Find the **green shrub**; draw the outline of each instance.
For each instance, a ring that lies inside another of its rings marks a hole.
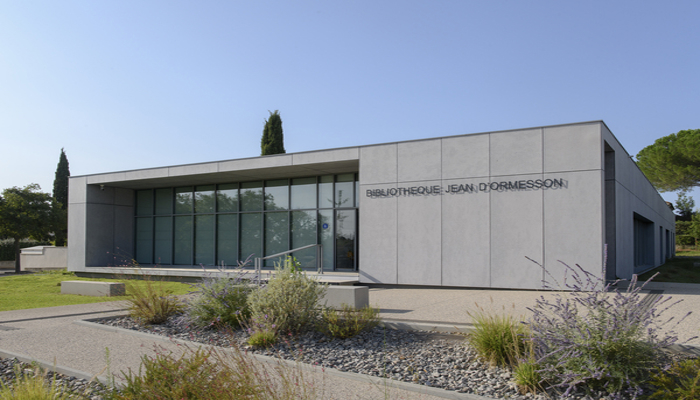
[[[250,315],[247,298],[252,289],[242,277],[241,273],[233,277],[221,274],[215,277],[204,278],[201,283],[193,285],[199,289],[200,295],[191,301],[186,311],[187,320],[198,327],[223,326],[234,328],[238,327],[241,321],[247,319]]]
[[[541,367],[535,360],[528,360],[517,363],[513,370],[514,380],[522,394],[531,393],[535,393],[542,390],[541,381],[542,381],[542,377],[539,371]]]
[[[668,326],[670,319],[661,319],[661,313],[674,305],[668,296],[655,298],[651,300],[641,292],[644,285],[637,286],[636,275],[625,292],[614,290],[603,280],[578,266],[574,268],[562,263],[567,270],[566,285],[548,286],[553,289],[570,289],[568,293],[558,293],[548,298],[540,297],[532,309],[532,315],[528,324],[531,329],[535,352],[535,356],[542,366],[541,372],[551,387],[565,388],[564,396],[568,396],[575,388],[580,387],[590,390],[604,390],[611,394],[626,393],[635,397],[643,392],[642,385],[647,382],[652,371],[665,360],[664,348],[675,343],[677,337],[673,329],[688,316],[675,320]]]
[[[39,368],[29,371],[23,371],[20,365],[18,364],[14,366],[14,380],[7,384],[0,380],[0,400],[65,400],[70,398],[70,393],[62,391],[58,386],[55,379],[49,380],[46,372]]]
[[[650,382],[655,388],[655,392],[651,395],[650,399],[673,400],[695,400],[700,399],[700,359],[691,359],[675,363],[667,371],[659,370],[651,377]]]
[[[130,297],[127,301],[130,316],[139,323],[148,325],[153,324],[160,324],[166,321],[169,317],[182,311],[184,308],[181,302],[173,295],[171,291],[164,288],[161,281],[157,281],[145,274],[142,276],[145,281],[144,285],[127,284],[128,289],[127,293]]]
[[[299,369],[291,370],[281,363],[271,366],[255,361],[235,347],[225,351],[212,348],[194,350],[187,348],[182,355],[176,356],[171,352],[167,354],[157,349],[155,357],[144,356],[137,375],[130,370],[122,374],[125,383],[114,397],[119,400],[162,400],[167,399],[188,400],[211,399],[223,400],[244,399],[312,399],[316,397],[312,382],[305,382],[303,372]]]
[[[527,341],[529,333],[525,325],[508,315],[497,315],[488,313],[482,308],[477,306],[479,311],[468,313],[472,318],[474,327],[473,331],[467,334],[467,340],[483,360],[494,366],[511,366],[516,365],[526,352]]]
[[[274,345],[278,340],[278,334],[274,331],[259,331],[252,334],[249,338],[247,342],[250,345],[256,347],[261,347],[265,348]]]
[[[276,343],[278,339],[278,324],[274,314],[264,314],[266,315],[253,317],[246,321],[242,321],[242,324],[249,335],[248,344],[257,347],[268,347]]]
[[[327,308],[323,310],[318,326],[319,331],[328,336],[343,339],[355,336],[364,330],[368,330],[373,328],[379,324],[378,310],[368,306],[360,309],[356,309],[348,305],[343,305],[342,309],[338,311],[332,308]]]
[[[319,299],[325,294],[326,286],[305,275],[300,269],[295,259],[288,256],[282,265],[276,264],[275,273],[266,286],[252,292],[248,297],[251,316],[254,320],[260,321],[264,320],[266,315],[274,315],[278,331],[297,333],[314,327],[320,313],[317,304]]]

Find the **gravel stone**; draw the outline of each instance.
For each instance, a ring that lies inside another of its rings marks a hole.
[[[475,394],[496,399],[525,400],[564,399],[561,394],[551,391],[546,394],[520,394],[512,379],[512,373],[509,369],[493,368],[479,360],[475,351],[468,345],[463,336],[432,332],[399,330],[377,327],[346,340],[329,338],[318,332],[307,332],[297,336],[285,336],[275,345],[266,349],[255,348],[247,344],[248,335],[243,329],[223,332],[213,329],[197,329],[185,325],[179,317],[170,318],[166,323],[156,326],[141,326],[129,317],[119,317],[98,321],[106,325],[205,344],[226,347],[236,345],[249,352],[262,355],[301,362],[312,365],[424,385],[462,393]],[[596,393],[590,396],[582,392],[573,394],[566,399],[588,400],[611,399],[627,399],[625,395],[611,396],[606,393]]]
[[[49,385],[54,385],[58,389],[60,393],[72,393],[71,398],[78,399],[105,400],[113,390],[99,383],[49,371],[43,377]],[[22,374],[26,374],[30,376],[34,376],[36,368],[30,364],[21,362],[16,358],[0,358],[0,380],[3,386],[7,386],[11,387],[15,379],[15,371],[18,366]]]

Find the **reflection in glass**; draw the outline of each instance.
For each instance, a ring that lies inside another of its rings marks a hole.
[[[335,207],[339,208],[350,207],[354,207],[354,174],[343,174],[341,175],[337,175],[337,179],[335,185]]]
[[[161,188],[155,190],[155,215],[168,215],[172,214],[173,204],[173,192],[171,188]]]
[[[238,259],[238,214],[222,214],[217,216],[218,223],[217,226],[217,246],[218,252],[217,265],[232,266],[237,266]]]
[[[245,259],[251,255],[254,257],[262,257],[262,213],[247,213],[245,214],[241,214],[241,226],[240,230],[242,233],[240,237],[240,258]]]
[[[325,270],[344,269],[357,270],[357,209],[359,188],[356,173],[263,181],[141,190],[135,191],[134,244],[134,255],[137,261],[144,264],[183,265],[191,266],[195,264],[237,266],[238,261],[252,255],[259,257],[318,243],[322,245],[322,260]],[[293,254],[307,270],[316,267],[316,249],[307,249]],[[267,260],[265,265],[270,266],[276,260]]]
[[[195,265],[214,265],[214,215],[199,215],[195,217]]]
[[[196,186],[194,209],[195,207],[195,213],[213,213],[215,209],[215,185],[208,185],[204,186]]]
[[[258,211],[262,210],[263,203],[262,182],[245,182],[240,185],[240,197],[241,211]]]
[[[152,215],[153,211],[153,199],[152,190],[137,190],[136,193],[136,216],[148,215]]]
[[[336,210],[336,269],[354,269],[355,263],[355,252],[356,214],[355,210]]]
[[[315,209],[311,211],[294,211],[291,213],[292,223],[291,231],[292,239],[292,248],[297,248],[312,244],[316,244],[317,236],[317,213]],[[302,268],[309,269],[316,269],[316,248],[310,248],[304,250],[298,251],[292,254],[301,264]]]
[[[323,266],[324,270],[333,270],[334,262],[334,233],[333,235],[334,227],[333,210],[319,210],[318,214],[319,216],[319,242],[322,246],[322,250]]]
[[[237,182],[232,184],[224,184],[218,185],[217,198],[217,206],[219,212],[238,212],[238,186]]]
[[[153,257],[153,222],[152,218],[149,217],[145,218],[136,218],[136,262],[143,264],[151,264]]]
[[[169,217],[155,217],[155,239],[154,260],[156,264],[172,264],[172,218],[168,216]]]
[[[289,250],[289,235],[288,212],[271,212],[269,213],[265,213],[265,256],[271,255]],[[280,260],[270,259],[265,261],[265,266],[273,266],[275,261],[279,261]]]
[[[192,239],[192,216],[176,216],[174,224],[174,264],[185,265],[192,265],[192,250],[193,244]]]
[[[333,176],[331,175],[319,177],[318,192],[318,208],[332,208],[334,203],[333,200]]]
[[[316,180],[315,176],[310,178],[300,178],[292,179],[291,192],[291,209],[311,209],[316,208],[317,195],[316,190]]]
[[[266,181],[265,186],[265,210],[286,210],[289,206],[289,193],[288,180],[284,179],[285,180],[278,180]]]
[[[182,187],[178,188],[175,188],[175,214],[185,214],[192,213],[193,205],[193,200],[192,187]]]

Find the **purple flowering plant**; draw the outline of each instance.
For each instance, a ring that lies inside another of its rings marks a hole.
[[[635,398],[643,393],[642,384],[658,365],[668,364],[667,356],[662,350],[676,342],[678,338],[674,330],[690,313],[674,323],[673,318],[662,319],[662,313],[681,301],[672,302],[670,296],[648,296],[642,292],[648,281],[638,286],[635,274],[626,290],[621,291],[616,287],[620,280],[608,283],[576,264],[574,268],[562,262],[566,269],[563,287],[545,270],[556,286],[544,281],[544,289],[565,291],[550,298],[540,297],[530,310],[533,314],[527,324],[531,328],[536,362],[540,368],[539,372],[545,386],[564,391],[565,397],[577,388],[607,391],[614,398],[622,394]]]

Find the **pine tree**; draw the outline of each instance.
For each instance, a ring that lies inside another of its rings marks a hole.
[[[261,143],[261,155],[269,155],[286,153],[284,146],[282,123],[278,110],[275,110],[274,113],[270,111],[270,117],[265,122]]]
[[[636,157],[638,166],[654,186],[661,192],[683,190],[689,190],[700,185],[700,129],[693,130],[683,130],[658,139],[653,144],[646,147],[639,152]]]
[[[60,216],[57,219],[57,225],[55,229],[55,246],[66,246],[67,230],[67,218],[68,190],[68,177],[70,176],[69,165],[64,149],[62,148],[55,175],[53,191],[53,197],[58,204],[59,209],[56,214]]]

